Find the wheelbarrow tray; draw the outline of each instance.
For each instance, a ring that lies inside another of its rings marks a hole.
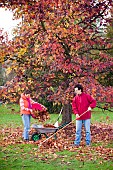
[[[64,124],[58,127],[45,127],[42,125],[38,125],[34,124],[31,126],[34,130],[35,129],[36,132],[33,133],[31,137],[31,138],[33,141],[37,141],[37,140],[41,139],[42,134],[44,134],[46,138],[50,137],[46,134],[51,133],[56,134],[54,135],[55,139],[57,138],[56,135],[57,130],[58,130],[64,127],[67,123]]]
[[[35,129],[41,133],[53,133],[59,128],[37,128]]]
[[[32,125],[32,129],[33,128],[40,133],[53,133],[57,131],[59,129],[55,127],[56,128],[52,127],[54,128],[44,127],[39,127],[36,125]]]

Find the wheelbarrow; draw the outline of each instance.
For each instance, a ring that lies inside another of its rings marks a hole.
[[[57,127],[45,127],[42,125],[38,125],[34,124],[30,127],[36,130],[35,131],[32,135],[31,138],[34,142],[35,141],[40,140],[42,136],[42,134],[45,135],[46,138],[50,137],[46,134],[51,133],[56,133],[59,128]],[[55,134],[55,138],[56,140],[56,136]]]
[[[65,126],[67,123],[63,124],[59,126],[58,125],[58,121],[62,112],[63,108],[64,107],[62,107],[56,122],[53,126],[54,127],[45,127],[42,125],[38,125],[34,124],[30,127],[36,130],[35,131],[32,135],[31,138],[34,142],[35,141],[40,140],[42,136],[42,134],[45,135],[46,138],[50,137],[46,134],[51,133],[55,134],[54,136],[56,140],[57,137],[56,136],[55,132],[56,134],[57,130],[58,130]]]

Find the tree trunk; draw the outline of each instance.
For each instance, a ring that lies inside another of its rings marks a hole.
[[[62,117],[62,124],[71,122],[72,120],[72,108],[70,102],[69,104],[65,104],[63,108]]]

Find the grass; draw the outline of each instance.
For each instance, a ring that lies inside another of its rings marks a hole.
[[[112,123],[113,119],[113,112],[110,112],[106,110],[104,111],[101,110],[103,109],[96,108],[94,110],[93,108],[92,114],[92,118],[91,119],[92,123],[99,122],[103,122],[104,124],[104,122],[108,123]]]
[[[0,127],[4,126],[3,127],[6,125],[7,128],[8,126],[11,127],[23,126],[21,117],[19,113],[19,105],[15,104],[11,105],[0,105]],[[52,124],[53,122],[53,125],[56,121],[58,117],[58,114],[51,114],[50,117],[51,118],[44,123],[47,123]],[[40,122],[39,122],[35,119],[31,119],[31,125],[32,123],[36,123],[40,124]],[[60,117],[59,122],[61,121],[62,117]]]
[[[97,143],[93,143],[93,147],[90,149],[85,148],[87,147],[82,147],[74,150],[70,150],[64,149],[61,151],[52,151],[48,150],[47,152],[43,150],[39,151],[37,145],[35,144],[16,143],[12,141],[13,142],[9,144],[5,143],[3,144],[1,141],[0,150],[0,170],[54,170],[94,170],[95,168],[98,170],[112,170],[113,168],[113,161],[112,157],[113,149],[113,143],[107,143],[107,148],[102,147],[100,146],[104,146],[103,140]],[[23,127],[21,117],[19,114],[19,106],[17,105],[0,105],[0,127],[1,133],[4,133],[4,131],[10,129],[17,130],[18,126],[21,130]],[[113,124],[113,114],[110,112],[105,111],[104,114],[100,109],[96,108],[95,107],[93,115],[92,116],[92,124],[98,123],[102,123]],[[51,118],[46,123],[54,124],[58,116],[57,114],[50,114]],[[7,133],[4,134],[1,134],[0,140],[4,142],[5,140],[5,136]],[[33,123],[37,123],[37,120],[33,119],[31,119],[31,124]],[[109,152],[109,156],[108,154],[109,159],[105,157],[108,152]],[[75,115],[72,115],[72,119],[75,119]],[[61,118],[60,116],[60,120],[61,122]]]
[[[6,169],[7,170],[30,170],[72,170],[76,170],[80,169],[85,170],[94,170],[95,168],[98,170],[112,170],[113,166],[112,161],[105,161],[101,159],[96,159],[92,161],[91,161],[87,159],[86,160],[85,162],[77,158],[77,154],[76,152],[72,152],[66,151],[61,152],[51,155],[46,155],[43,158],[36,154],[34,157],[32,149],[33,151],[34,147],[33,146],[28,144],[29,145],[17,145],[14,147],[9,146],[6,148],[2,150],[1,155],[0,168],[2,170]]]
[[[19,113],[19,105],[15,104],[11,105],[0,105],[0,126],[5,126],[5,125],[10,127],[15,126],[13,127],[18,126],[23,126],[20,114]],[[111,119],[112,122],[113,118],[113,113],[106,110],[107,111],[102,112],[102,110],[97,108],[96,108],[94,109],[93,110],[91,122],[92,120],[92,123],[97,122],[106,122],[106,119],[110,119],[108,121],[108,124]],[[58,117],[58,114],[51,114],[50,116],[50,120],[48,120],[44,123],[47,123],[54,124],[56,121]],[[31,124],[33,123],[37,123],[37,120],[33,119],[31,119]],[[75,119],[75,115],[72,115],[72,120],[74,120]],[[62,114],[59,120],[59,122],[61,122],[62,118]],[[38,123],[40,124],[39,121]]]

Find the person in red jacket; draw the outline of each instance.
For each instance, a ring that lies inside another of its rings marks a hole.
[[[21,95],[20,102],[19,100],[20,104],[20,113],[22,117],[23,125],[24,123],[24,128],[23,137],[24,141],[28,141],[29,140],[29,136],[30,122],[32,110],[32,104],[35,103],[31,98],[30,96],[30,92],[29,90],[25,90]]]
[[[74,145],[79,146],[80,144],[81,138],[82,124],[84,124],[86,136],[86,144],[88,147],[91,143],[91,138],[90,125],[91,113],[91,109],[95,108],[96,106],[96,100],[90,95],[83,92],[83,86],[81,84],[77,84],[75,87],[75,91],[76,95],[73,99],[72,104],[72,108],[73,112],[76,116],[76,137],[74,143]]]

